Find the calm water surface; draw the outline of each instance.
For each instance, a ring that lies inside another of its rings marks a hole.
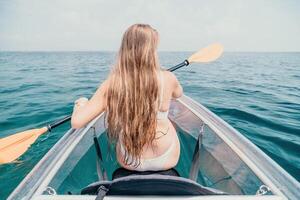
[[[225,53],[222,58],[213,63],[202,65],[195,64],[184,69],[177,70],[176,74],[184,88],[185,94],[206,106],[247,137],[300,182],[300,53]],[[44,125],[72,112],[73,101],[82,96],[90,96],[107,75],[115,57],[115,53],[105,52],[35,52],[30,53],[14,52],[0,52],[0,137],[4,137],[16,132]],[[0,199],[5,199],[9,194],[42,157],[58,140],[70,128],[70,124],[66,124],[39,138],[37,142],[15,163],[0,166]],[[159,54],[162,66],[170,67],[184,60],[191,53],[185,52],[164,52]]]

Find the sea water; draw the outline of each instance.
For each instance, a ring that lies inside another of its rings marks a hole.
[[[219,60],[208,64],[194,64],[174,72],[184,88],[184,93],[206,106],[215,113],[243,134],[299,181],[300,177],[300,53],[225,53]],[[0,52],[0,137],[4,137],[14,133],[32,128],[39,127],[71,113],[74,101],[81,96],[90,97],[99,85],[107,76],[114,62],[115,52]],[[0,166],[0,199],[5,199],[9,194],[52,146],[56,143],[69,128],[71,124],[65,124],[38,139],[26,153],[14,163]],[[192,52],[160,52],[160,64],[165,68],[178,64],[189,56]]]

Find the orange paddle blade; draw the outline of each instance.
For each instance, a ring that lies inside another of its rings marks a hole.
[[[215,43],[216,44],[212,44],[202,49],[195,53],[191,56],[188,59],[189,63],[202,62],[200,63],[210,62],[215,60],[221,56],[223,52],[223,47],[221,44]]]
[[[34,143],[39,136],[44,133],[48,131],[47,127],[43,127],[43,128],[29,130],[25,131],[0,139],[0,164],[8,163],[13,161],[20,157],[21,155],[25,153],[32,143]]]

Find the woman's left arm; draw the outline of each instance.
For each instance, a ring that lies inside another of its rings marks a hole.
[[[101,84],[101,85],[97,90],[90,100],[86,100],[82,98],[81,98],[76,101],[75,102],[74,109],[72,114],[71,123],[72,128],[79,129],[77,128],[81,128],[84,126],[96,117],[105,110],[106,104],[106,95],[105,95],[107,88],[107,81],[106,81]]]

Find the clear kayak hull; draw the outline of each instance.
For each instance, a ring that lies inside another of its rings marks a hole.
[[[226,192],[230,195],[216,196],[212,199],[244,199],[300,199],[300,184],[283,169],[240,133],[225,122],[202,105],[185,96],[171,103],[169,117],[175,126],[179,136],[181,144],[181,156],[178,165],[175,169],[178,171],[181,177],[191,178],[191,166],[196,145],[199,141],[199,136],[201,136],[201,142],[197,160],[198,162],[197,173],[192,174],[195,181],[202,185]],[[84,128],[76,130],[70,129],[53,147],[24,179],[9,197],[9,199],[51,199],[70,199],[66,194],[72,194],[71,199],[94,199],[96,196],[88,196],[80,195],[81,189],[93,182],[102,178],[97,171],[96,159],[97,157],[93,141],[95,135],[98,139],[100,144],[103,161],[100,165],[105,168],[108,179],[111,179],[113,171],[119,167],[115,157],[114,148],[109,143],[106,136],[105,119],[104,114],[101,114]],[[213,197],[207,196],[191,197],[192,198],[209,199]],[[107,197],[113,199],[120,197],[112,196]]]

